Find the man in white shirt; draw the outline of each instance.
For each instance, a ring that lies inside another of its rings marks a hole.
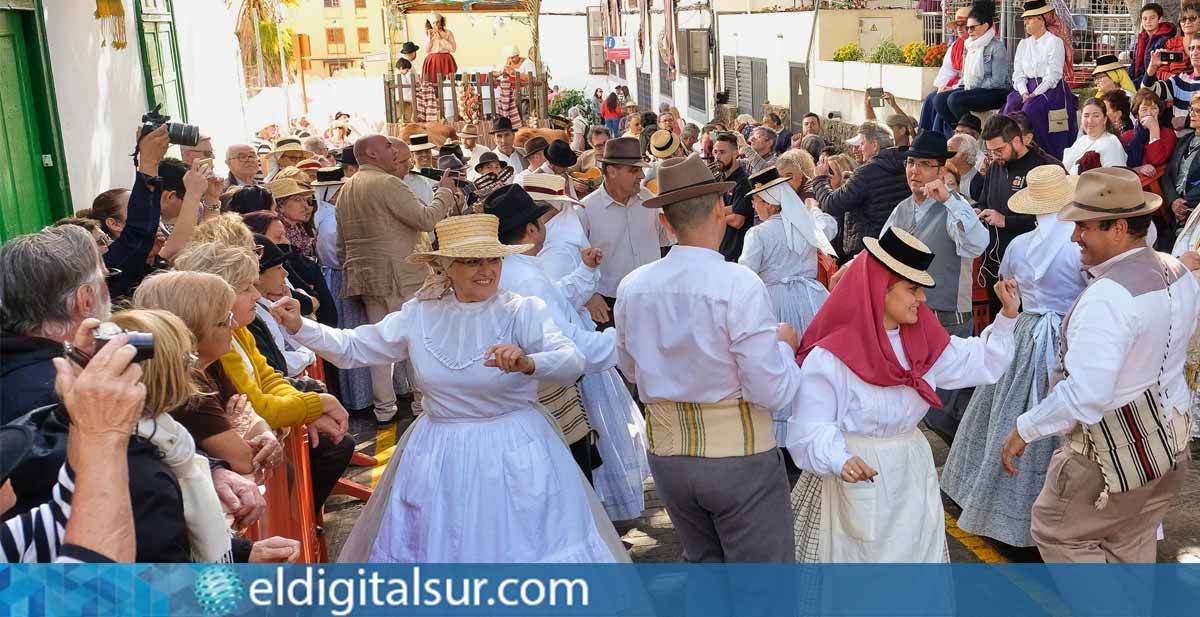
[[[519,184],[524,176],[529,173],[540,170],[546,161],[546,157],[545,153],[549,143],[546,139],[540,136],[534,136],[527,140],[523,150],[517,149],[524,156],[525,168],[516,174],[513,179],[513,184]]]
[[[458,134],[462,141],[462,147],[465,157],[464,162],[473,165],[477,162],[479,157],[485,152],[489,151],[486,147],[478,142],[480,136],[477,124],[467,124]]]
[[[503,116],[496,119],[493,129],[491,133],[496,146],[492,151],[513,168],[514,174],[519,173],[525,169],[525,165],[520,154],[514,147],[515,136],[511,120]]]
[[[1125,168],[1098,168],[1079,175],[1073,202],[1057,215],[1076,224],[1072,239],[1081,246],[1081,260],[1091,281],[1063,319],[1057,363],[1051,389],[1042,402],[1019,417],[1002,450],[1002,462],[1010,474],[1019,473],[1016,461],[1029,442],[1065,434],[1069,443],[1053,455],[1042,491],[1033,505],[1031,532],[1045,562],[1156,562],[1156,530],[1188,474],[1188,410],[1190,395],[1183,371],[1189,341],[1200,315],[1200,285],[1179,261],[1146,246],[1146,233],[1162,198],[1142,191],[1137,174]]]
[[[429,179],[414,172],[415,159],[408,144],[397,137],[386,137],[393,147],[395,153],[396,171],[394,175],[404,181],[423,205],[431,204],[436,187],[436,183]]]
[[[922,241],[934,253],[934,261],[927,269],[936,284],[926,291],[927,303],[949,334],[965,338],[974,335],[972,304],[974,259],[983,254],[989,240],[989,233],[966,200],[957,192],[949,192],[942,178],[945,162],[954,155],[948,150],[946,137],[938,131],[927,131],[920,134],[905,153],[905,173],[913,194],[898,204],[882,227],[884,231],[893,226],[903,229]],[[924,421],[948,444],[952,441],[969,397],[958,397],[959,390],[940,390],[936,392],[944,405],[940,408],[931,408]]]
[[[794,548],[787,476],[772,430],[771,410],[789,406],[799,390],[800,371],[793,357],[798,343],[792,326],[777,324],[764,283],[746,267],[726,262],[718,250],[726,226],[721,195],[732,188],[732,182],[718,182],[697,155],[665,161],[659,171],[661,194],[638,207],[664,208],[660,217],[680,241],[665,258],[632,271],[620,284],[616,306],[618,366],[635,384],[646,408],[649,460],[658,492],[679,535],[687,562],[793,562]]]
[[[589,301],[588,308],[596,322],[603,326],[614,324],[609,311],[615,303],[618,285],[624,277],[638,267],[655,261],[662,256],[661,247],[671,245],[671,238],[656,210],[641,207],[644,199],[653,196],[641,189],[646,163],[642,160],[640,146],[637,138],[619,138],[606,142],[605,157],[599,159],[605,177],[602,186],[582,200],[583,208],[580,212],[580,221],[592,247],[600,249],[605,257],[600,267],[601,276],[598,288],[598,297]]]

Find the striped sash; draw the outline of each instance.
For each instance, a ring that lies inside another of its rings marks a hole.
[[[539,403],[550,412],[568,444],[572,444],[584,438],[592,430],[584,409],[577,384],[563,387],[545,387],[539,390]]]
[[[709,458],[718,458],[758,454],[776,447],[771,414],[763,408],[738,398],[722,400],[716,403],[693,403],[665,401],[647,404],[646,433],[649,452],[659,456],[687,456]]]

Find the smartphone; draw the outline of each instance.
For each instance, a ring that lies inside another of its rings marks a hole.
[[[1162,51],[1160,54],[1160,58],[1163,63],[1174,63],[1183,62],[1185,58],[1184,52],[1180,51]]]
[[[214,159],[210,158],[205,158],[198,161],[203,170],[204,175],[208,178],[212,178],[214,173],[213,168]]]
[[[873,107],[882,107],[883,88],[868,88],[866,92],[870,100],[870,105]]]

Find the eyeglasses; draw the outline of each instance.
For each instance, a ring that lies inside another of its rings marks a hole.
[[[1180,22],[1188,22],[1188,23],[1200,20],[1200,16],[1195,15],[1187,16],[1180,16]]]
[[[231,157],[231,158],[239,162],[247,162],[257,160],[257,155],[250,153],[245,153]]]
[[[987,27],[987,24],[967,24],[966,27],[968,31],[974,31],[982,27],[985,28]]]
[[[1194,107],[1190,107],[1189,109],[1189,113],[1192,114],[1200,114],[1200,108]]]
[[[912,168],[939,169],[942,165],[934,161],[920,161],[914,158],[909,158],[905,160],[905,168]]]
[[[236,327],[236,323],[234,313],[230,311],[226,319],[214,325],[217,327],[221,327],[232,328]]]
[[[1005,143],[1004,145],[998,148],[992,149],[990,148],[986,151],[989,157],[996,158],[1001,156],[1011,148],[1011,143]]]

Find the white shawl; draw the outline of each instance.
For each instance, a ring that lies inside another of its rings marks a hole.
[[[1040,279],[1046,272],[1063,246],[1070,244],[1074,226],[1072,222],[1058,220],[1057,213],[1037,214],[1037,227],[1031,232],[1031,240],[1027,254],[1027,258],[1034,271],[1035,279]]]
[[[168,465],[179,484],[183,500],[184,513],[189,539],[192,560],[197,563],[232,562],[230,533],[212,479],[208,463],[204,458],[196,454],[194,440],[188,431],[166,412],[156,418],[143,420],[138,423],[134,433],[151,442],[162,453],[162,460]]]
[[[780,183],[757,194],[770,204],[780,206],[782,218],[785,223],[787,242],[790,250],[796,253],[803,253],[806,244],[830,256],[837,256],[825,233],[817,224],[808,208],[788,183]]]
[[[975,39],[968,39],[964,44],[966,51],[962,75],[962,81],[964,88],[969,89],[975,87],[980,83],[983,66],[983,49],[994,39],[995,33],[994,28],[989,28],[984,34]]]

